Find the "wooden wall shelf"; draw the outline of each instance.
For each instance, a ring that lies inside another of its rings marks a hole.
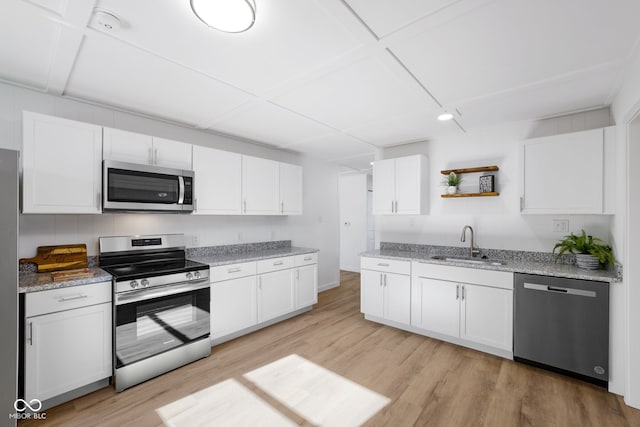
[[[499,170],[498,166],[492,165],[493,166],[488,166],[469,168],[465,168],[445,170],[441,170],[441,174],[445,175],[449,175],[452,172],[459,174],[467,173],[484,172],[497,171]]]
[[[484,197],[499,196],[499,192],[486,192],[484,193],[466,193],[446,194],[442,194],[441,197],[444,198],[453,198],[474,197]]]

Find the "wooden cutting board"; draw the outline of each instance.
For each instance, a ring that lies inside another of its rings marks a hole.
[[[59,282],[72,280],[92,277],[94,276],[94,272],[86,267],[81,269],[76,269],[63,271],[59,271],[51,273],[52,278],[54,282]]]
[[[32,258],[24,258],[19,260],[20,264],[29,263],[33,263],[37,264],[38,272],[48,272],[60,270],[78,269],[88,267],[86,244],[73,244],[71,245],[43,246],[38,247],[36,256]]]

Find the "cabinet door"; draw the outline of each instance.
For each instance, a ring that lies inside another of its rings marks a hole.
[[[422,157],[417,155],[415,156],[408,156],[395,159],[395,176],[396,214],[421,214],[421,200],[422,176],[421,172],[422,166]]]
[[[211,284],[211,339],[220,338],[233,333],[257,324],[257,297],[256,276],[250,276]]]
[[[298,309],[310,306],[317,303],[317,297],[318,293],[317,284],[317,264],[308,265],[296,268],[296,304],[295,308]]]
[[[240,154],[223,151],[200,146],[193,146],[193,168],[195,176],[194,182],[195,198],[195,214],[241,214],[242,202],[242,163]]]
[[[373,167],[373,199],[372,201],[374,214],[390,214],[394,212],[395,194],[395,159],[383,160],[375,161]]]
[[[24,111],[23,118],[23,213],[101,213],[102,128],[98,126]]]
[[[414,288],[415,292],[412,295],[412,325],[421,328],[447,335],[457,337],[459,336],[459,286],[457,283],[427,278],[417,277],[414,281]]]
[[[110,302],[46,315],[27,318],[25,324],[25,399],[29,401],[33,399],[45,400],[111,376],[112,372],[112,323],[111,319],[112,307]]]
[[[523,154],[523,191],[522,213],[603,214],[604,151],[603,129],[585,131],[529,140],[525,143]]]
[[[370,315],[382,318],[384,317],[384,298],[383,273],[369,270],[361,270],[361,312]]]
[[[287,215],[303,213],[303,182],[302,167],[300,166],[284,163],[280,163],[280,174],[279,178],[280,188],[280,213]]]
[[[279,163],[274,161],[265,159],[248,156],[242,156],[242,182],[243,204],[243,213],[248,214],[256,214],[271,215],[279,213]]]
[[[153,150],[154,164],[158,166],[177,169],[188,170],[192,170],[192,145],[190,144],[157,137],[153,137]]]
[[[513,303],[513,294],[511,290],[482,286],[463,284],[461,294],[461,326],[460,330],[461,338],[498,348],[511,351],[512,347]]]
[[[294,269],[289,269],[262,274],[258,276],[258,323],[263,322],[291,312],[295,310],[294,293]]]
[[[105,127],[103,130],[104,139],[103,150],[103,158],[106,160],[113,160],[141,164],[152,164],[152,138],[150,135],[136,133]]]
[[[384,318],[393,321],[409,325],[410,321],[411,291],[411,280],[410,276],[388,273],[384,273],[383,281],[384,283]]]

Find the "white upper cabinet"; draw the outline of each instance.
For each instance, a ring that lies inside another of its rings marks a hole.
[[[200,146],[193,146],[193,168],[195,176],[195,183],[194,187],[195,195],[195,214],[217,214],[230,215],[242,213],[242,158],[240,154],[218,150]]]
[[[274,215],[280,213],[279,198],[279,182],[280,170],[279,163],[275,161],[249,156],[242,156],[242,211],[244,214],[265,215]]]
[[[599,214],[608,213],[613,203],[610,195],[605,195],[605,189],[612,193],[613,187],[608,183],[614,172],[615,146],[615,128],[605,128],[557,135],[527,140],[524,144],[522,152],[521,198],[521,212],[525,214]]]
[[[102,127],[98,126],[25,111],[23,115],[23,149],[22,154],[23,176],[23,213],[101,213],[101,191]]]
[[[391,159],[375,161],[373,167],[373,214],[393,214],[418,215],[428,213],[428,195],[427,186],[428,166],[426,157],[421,154]]]
[[[103,155],[104,159],[121,161],[130,163],[147,164],[177,169],[192,170],[192,148],[191,144],[181,142],[122,130],[104,127],[104,138]]]
[[[303,180],[302,168],[301,166],[284,163],[280,163],[280,173],[279,177],[280,187],[280,213],[287,215],[303,213],[303,200],[302,196]]]

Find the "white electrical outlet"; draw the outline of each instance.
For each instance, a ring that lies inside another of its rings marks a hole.
[[[565,220],[553,219],[552,222],[552,228],[553,232],[557,232],[568,233],[569,231],[569,220]]]

